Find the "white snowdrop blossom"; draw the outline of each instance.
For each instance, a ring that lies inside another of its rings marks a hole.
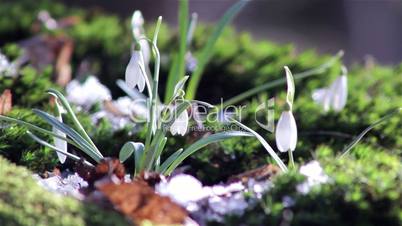
[[[296,147],[297,139],[297,129],[296,122],[293,115],[291,111],[284,111],[281,115],[278,122],[276,129],[275,136],[276,140],[276,144],[279,150],[279,151],[283,152],[294,151]]]
[[[69,151],[67,149],[67,141],[56,137],[54,137],[54,146],[63,151],[65,152]],[[55,103],[57,106],[57,113],[56,118],[61,122],[63,122],[62,115],[65,111],[63,107],[59,104],[57,100],[56,99]],[[67,156],[61,153],[57,152],[56,151],[59,161],[63,164],[66,160]],[[62,137],[66,138],[66,134],[54,127],[52,129],[54,133]]]
[[[137,10],[133,13],[132,17],[132,21],[131,22],[134,39],[140,44],[142,53],[144,58],[145,65],[148,65],[150,60],[151,55],[151,51],[150,46],[147,40],[141,39],[141,38],[145,37],[144,24],[144,19],[141,12]]]
[[[141,51],[137,50],[132,51],[132,55],[128,65],[127,66],[125,73],[125,80],[127,84],[130,88],[133,88],[137,86],[139,91],[141,92],[144,90],[146,82],[145,79],[142,69],[144,69],[144,60]]]
[[[171,126],[170,129],[171,134],[174,135],[178,134],[182,136],[184,136],[187,131],[188,124],[189,118],[188,114],[186,110],[184,110],[175,120]]]
[[[330,181],[330,179],[325,173],[318,161],[315,160],[310,162],[305,165],[301,166],[299,171],[302,175],[306,176],[306,181],[301,184],[300,183],[297,187],[298,192],[302,193],[303,194],[307,194],[311,189],[313,187]]]
[[[102,102],[106,100],[111,100],[111,94],[108,88],[100,83],[98,79],[94,76],[89,76],[82,84],[77,80],[73,80],[66,86],[66,90],[67,96],[68,101],[81,107],[85,110],[89,110],[93,105],[99,102]]]
[[[326,112],[332,109],[337,112],[341,111],[345,107],[347,100],[347,95],[348,91],[347,84],[347,71],[345,67],[343,67],[343,72],[329,87],[323,88],[318,89],[313,92],[312,97],[315,102],[323,106],[324,111]]]

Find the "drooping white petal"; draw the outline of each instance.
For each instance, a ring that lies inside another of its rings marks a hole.
[[[144,65],[149,65],[149,64],[151,57],[151,49],[149,44],[147,40],[142,39],[139,41],[141,48],[141,49],[143,56],[144,61]]]
[[[54,137],[54,146],[61,150],[65,152],[67,152],[67,141],[61,139],[56,137]],[[61,122],[63,122],[62,118],[63,108],[56,100],[57,113],[56,118]],[[62,165],[66,160],[67,156],[58,152],[56,152],[59,160]],[[66,134],[57,129],[58,128],[53,127],[53,132],[62,137],[66,138]]]
[[[332,98],[331,103],[332,101],[332,106],[335,111],[339,111],[343,109],[346,104],[347,100],[347,91],[348,93],[347,86],[347,79],[346,75],[341,75],[343,76],[338,77],[334,83],[334,86],[332,92]]]
[[[54,146],[66,152],[67,152],[67,143],[66,141],[56,137],[54,137]],[[62,165],[66,160],[67,156],[58,152],[56,152],[59,160]],[[53,132],[65,138],[66,138],[66,135],[62,132],[59,130],[55,128],[53,128]]]
[[[335,110],[333,111],[338,111],[342,110],[345,106],[347,101],[347,95],[348,91],[347,84],[347,69],[344,67],[342,67],[342,75],[337,78],[329,87],[318,89],[313,92],[312,97],[315,102],[323,106],[325,112],[331,109]]]
[[[133,87],[138,86],[139,91],[141,92],[144,90],[145,86],[145,79],[141,70],[141,66],[144,65],[143,58],[141,52],[141,51],[134,50],[133,52],[128,65],[126,69],[125,75],[125,79],[127,84],[130,88],[135,88]]]
[[[188,124],[188,120],[189,120],[187,111],[185,110],[179,115],[171,126],[170,129],[171,134],[173,135],[178,134],[184,136],[187,130]]]
[[[312,96],[313,99],[317,104],[322,105],[325,112],[329,111],[332,97],[330,90],[331,89],[325,88],[319,88],[321,89],[314,90]]]
[[[292,112],[288,111],[284,111],[281,115],[278,122],[275,135],[277,147],[278,147],[279,151],[284,152],[290,151],[288,150],[294,151],[296,146],[297,140],[297,128],[295,120],[293,115]]]

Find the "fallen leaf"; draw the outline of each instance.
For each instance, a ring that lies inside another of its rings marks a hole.
[[[155,224],[183,224],[188,214],[183,208],[173,202],[167,197],[163,197],[155,193],[153,189],[144,183],[135,181],[130,183],[117,184],[109,183],[111,184],[106,184],[97,188],[113,205],[115,209],[119,211],[129,218],[135,223],[140,223],[145,220],[149,220]]]
[[[9,89],[5,89],[0,97],[0,115],[4,115],[8,113],[12,110],[12,95],[10,90]]]

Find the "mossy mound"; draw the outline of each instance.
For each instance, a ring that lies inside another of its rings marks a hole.
[[[304,176],[295,171],[279,175],[274,181],[274,188],[265,194],[261,202],[253,208],[249,209],[243,217],[229,217],[226,222],[227,225],[245,225],[249,226],[270,225],[279,225],[283,224],[295,226],[317,226],[321,225],[342,226],[351,226],[355,225],[374,226],[378,225],[387,226],[397,226],[402,225],[402,167],[400,158],[383,152],[379,152],[371,147],[360,145],[353,154],[342,159],[334,159],[332,152],[328,147],[320,147],[317,151],[322,166],[325,172],[330,178],[328,183],[312,187],[309,193],[303,194],[298,191],[297,186],[307,180]]]
[[[113,225],[126,226],[130,225],[122,216],[112,211],[106,211],[91,204],[84,203],[74,199],[51,193],[40,187],[32,177],[32,172],[22,167],[15,166],[0,156],[0,225],[5,226],[98,226],[108,226]]]

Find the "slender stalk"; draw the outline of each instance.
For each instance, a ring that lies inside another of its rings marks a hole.
[[[159,17],[158,20],[153,41],[151,42],[154,55],[155,59],[154,76],[153,80],[152,93],[152,97],[150,105],[150,119],[147,126],[147,134],[145,144],[144,154],[141,159],[140,163],[140,167],[142,170],[145,165],[145,162],[147,154],[150,150],[149,150],[154,131],[156,130],[155,125],[155,120],[157,120],[156,115],[158,95],[159,72],[160,70],[160,55],[159,51],[157,47],[157,35],[159,31],[161,20],[162,22],[162,17]]]
[[[375,122],[367,128],[360,133],[347,147],[343,150],[341,155],[337,158],[341,158],[348,154],[350,151],[365,135],[366,134],[371,130],[382,123],[390,118],[395,114],[402,112],[402,107],[401,107],[394,110],[390,113],[381,118]]]
[[[289,167],[293,169],[295,168],[295,165],[293,156],[293,152],[290,150],[288,150],[289,160]]]

